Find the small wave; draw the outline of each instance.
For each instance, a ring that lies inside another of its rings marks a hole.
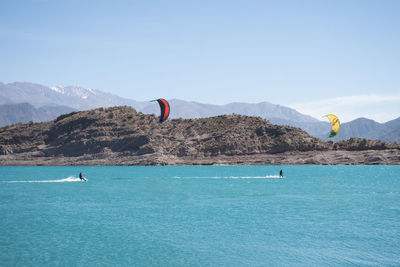
[[[201,176],[185,177],[175,176],[172,178],[179,179],[268,179],[285,178],[278,175],[269,175],[265,176],[212,176],[214,177],[208,176]]]
[[[82,181],[80,179],[73,176],[70,176],[70,177],[62,179],[54,180],[31,180],[13,181],[5,181],[8,183],[52,183],[69,182],[78,182]]]

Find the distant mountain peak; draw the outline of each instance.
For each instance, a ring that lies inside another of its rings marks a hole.
[[[64,86],[52,86],[54,87],[49,87],[50,89],[58,93],[63,94],[64,94]]]
[[[86,99],[92,95],[97,95],[97,91],[95,89],[89,88],[85,88],[78,86],[55,86],[51,87],[48,87],[52,90],[58,93],[65,95],[74,97],[78,97],[82,99]]]
[[[384,125],[380,123],[368,118],[363,117],[359,117],[361,118],[358,118],[346,123],[341,124],[344,125],[344,124],[357,125],[371,125],[369,126],[376,125]]]

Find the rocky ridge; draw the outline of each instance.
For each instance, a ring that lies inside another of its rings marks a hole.
[[[400,164],[400,144],[390,143],[354,138],[338,142],[326,142],[311,136],[298,128],[275,125],[259,117],[252,117],[240,115],[228,115],[196,119],[172,119],[163,124],[157,124],[157,116],[147,115],[135,111],[132,107],[122,106],[123,107],[100,108],[87,111],[69,113],[49,122],[21,124],[0,128],[0,165],[146,165],[191,164]]]

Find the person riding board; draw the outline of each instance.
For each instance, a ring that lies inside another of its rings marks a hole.
[[[283,176],[283,172],[284,171],[280,170],[280,174],[279,174],[282,179]]]
[[[80,173],[79,176],[80,180],[85,181],[87,181],[87,179],[83,177],[82,173]]]

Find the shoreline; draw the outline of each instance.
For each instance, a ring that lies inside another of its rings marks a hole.
[[[261,154],[239,155],[229,156],[225,155],[221,155],[210,157],[201,156],[195,157],[182,157],[150,154],[146,155],[136,156],[119,153],[87,154],[77,157],[46,157],[33,153],[23,153],[0,156],[0,166],[93,166],[97,165],[104,166],[164,166],[168,165],[172,166],[183,165],[181,166],[210,165],[400,165],[400,151],[396,149],[380,150],[349,151],[341,150],[316,151],[298,152],[288,152],[273,154]]]

